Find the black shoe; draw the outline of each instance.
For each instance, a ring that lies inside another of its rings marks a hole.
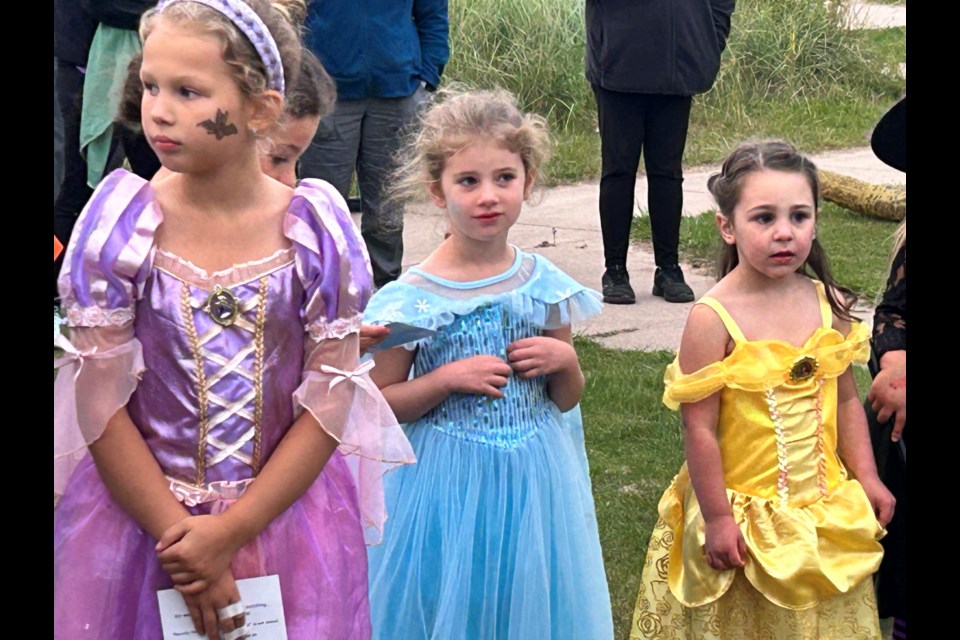
[[[629,276],[624,266],[615,266],[607,269],[602,278],[602,284],[603,302],[613,304],[634,304],[636,300],[635,294],[629,282]]]
[[[694,300],[694,294],[691,288],[685,283],[683,273],[678,265],[661,268],[658,267],[655,272],[652,295],[663,297],[665,301],[675,303],[690,302]]]

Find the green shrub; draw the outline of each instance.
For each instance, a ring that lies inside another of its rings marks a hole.
[[[504,87],[517,95],[522,105],[549,118],[553,127],[581,129],[592,125],[594,107],[592,94],[584,76],[584,39],[583,0],[451,0],[449,4],[451,58],[445,74],[447,78],[478,88]]]

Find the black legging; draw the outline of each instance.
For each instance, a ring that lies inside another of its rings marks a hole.
[[[687,133],[692,97],[682,96],[615,92],[594,85],[601,139],[602,169],[599,204],[606,267],[625,266],[634,207],[634,198],[637,172],[642,151],[648,183],[648,201],[655,261],[659,268],[678,264],[679,229],[682,212],[682,159]]]

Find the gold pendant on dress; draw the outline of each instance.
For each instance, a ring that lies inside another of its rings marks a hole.
[[[217,284],[208,297],[201,308],[204,311],[211,317],[213,321],[222,326],[229,326],[233,324],[240,311],[240,303],[238,299],[230,290],[223,288]]]

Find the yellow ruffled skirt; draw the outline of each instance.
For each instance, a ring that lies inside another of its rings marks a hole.
[[[828,599],[815,607],[799,610],[786,609],[772,603],[751,585],[741,570],[737,571],[731,587],[718,600],[700,607],[688,608],[681,605],[669,590],[667,582],[670,549],[673,542],[673,532],[660,518],[653,531],[644,566],[638,599],[630,632],[630,640],[650,639],[677,640],[697,639],[710,640],[728,639],[759,640],[844,640],[877,639],[881,637],[875,597],[872,581],[867,578],[851,590]]]
[[[706,567],[701,557],[702,523],[685,465],[659,502],[660,517],[651,535],[630,635],[631,640],[651,638],[670,639],[845,640],[876,639],[881,638],[874,590],[870,576],[882,556],[871,549],[881,531],[858,484],[849,480],[819,504],[811,505],[809,512],[771,509],[766,500],[757,500],[729,491],[733,510],[752,552],[748,563],[751,579],[743,569],[720,573]],[[835,542],[846,549],[821,556],[819,567],[791,568],[789,560],[818,557],[810,546],[824,553]],[[682,596],[691,603],[704,602],[701,606],[684,606],[669,588],[670,581],[687,586]],[[822,589],[820,597],[811,599],[810,588],[801,588],[814,574],[822,574],[811,582]],[[843,523],[830,522],[831,503],[850,518]],[[776,604],[772,599],[795,600],[790,608]],[[771,593],[765,596],[752,582],[763,585]],[[759,560],[780,559],[764,568]],[[684,566],[671,568],[671,555]],[[756,537],[764,531],[768,532],[765,541]],[[680,551],[687,544],[686,555]]]

